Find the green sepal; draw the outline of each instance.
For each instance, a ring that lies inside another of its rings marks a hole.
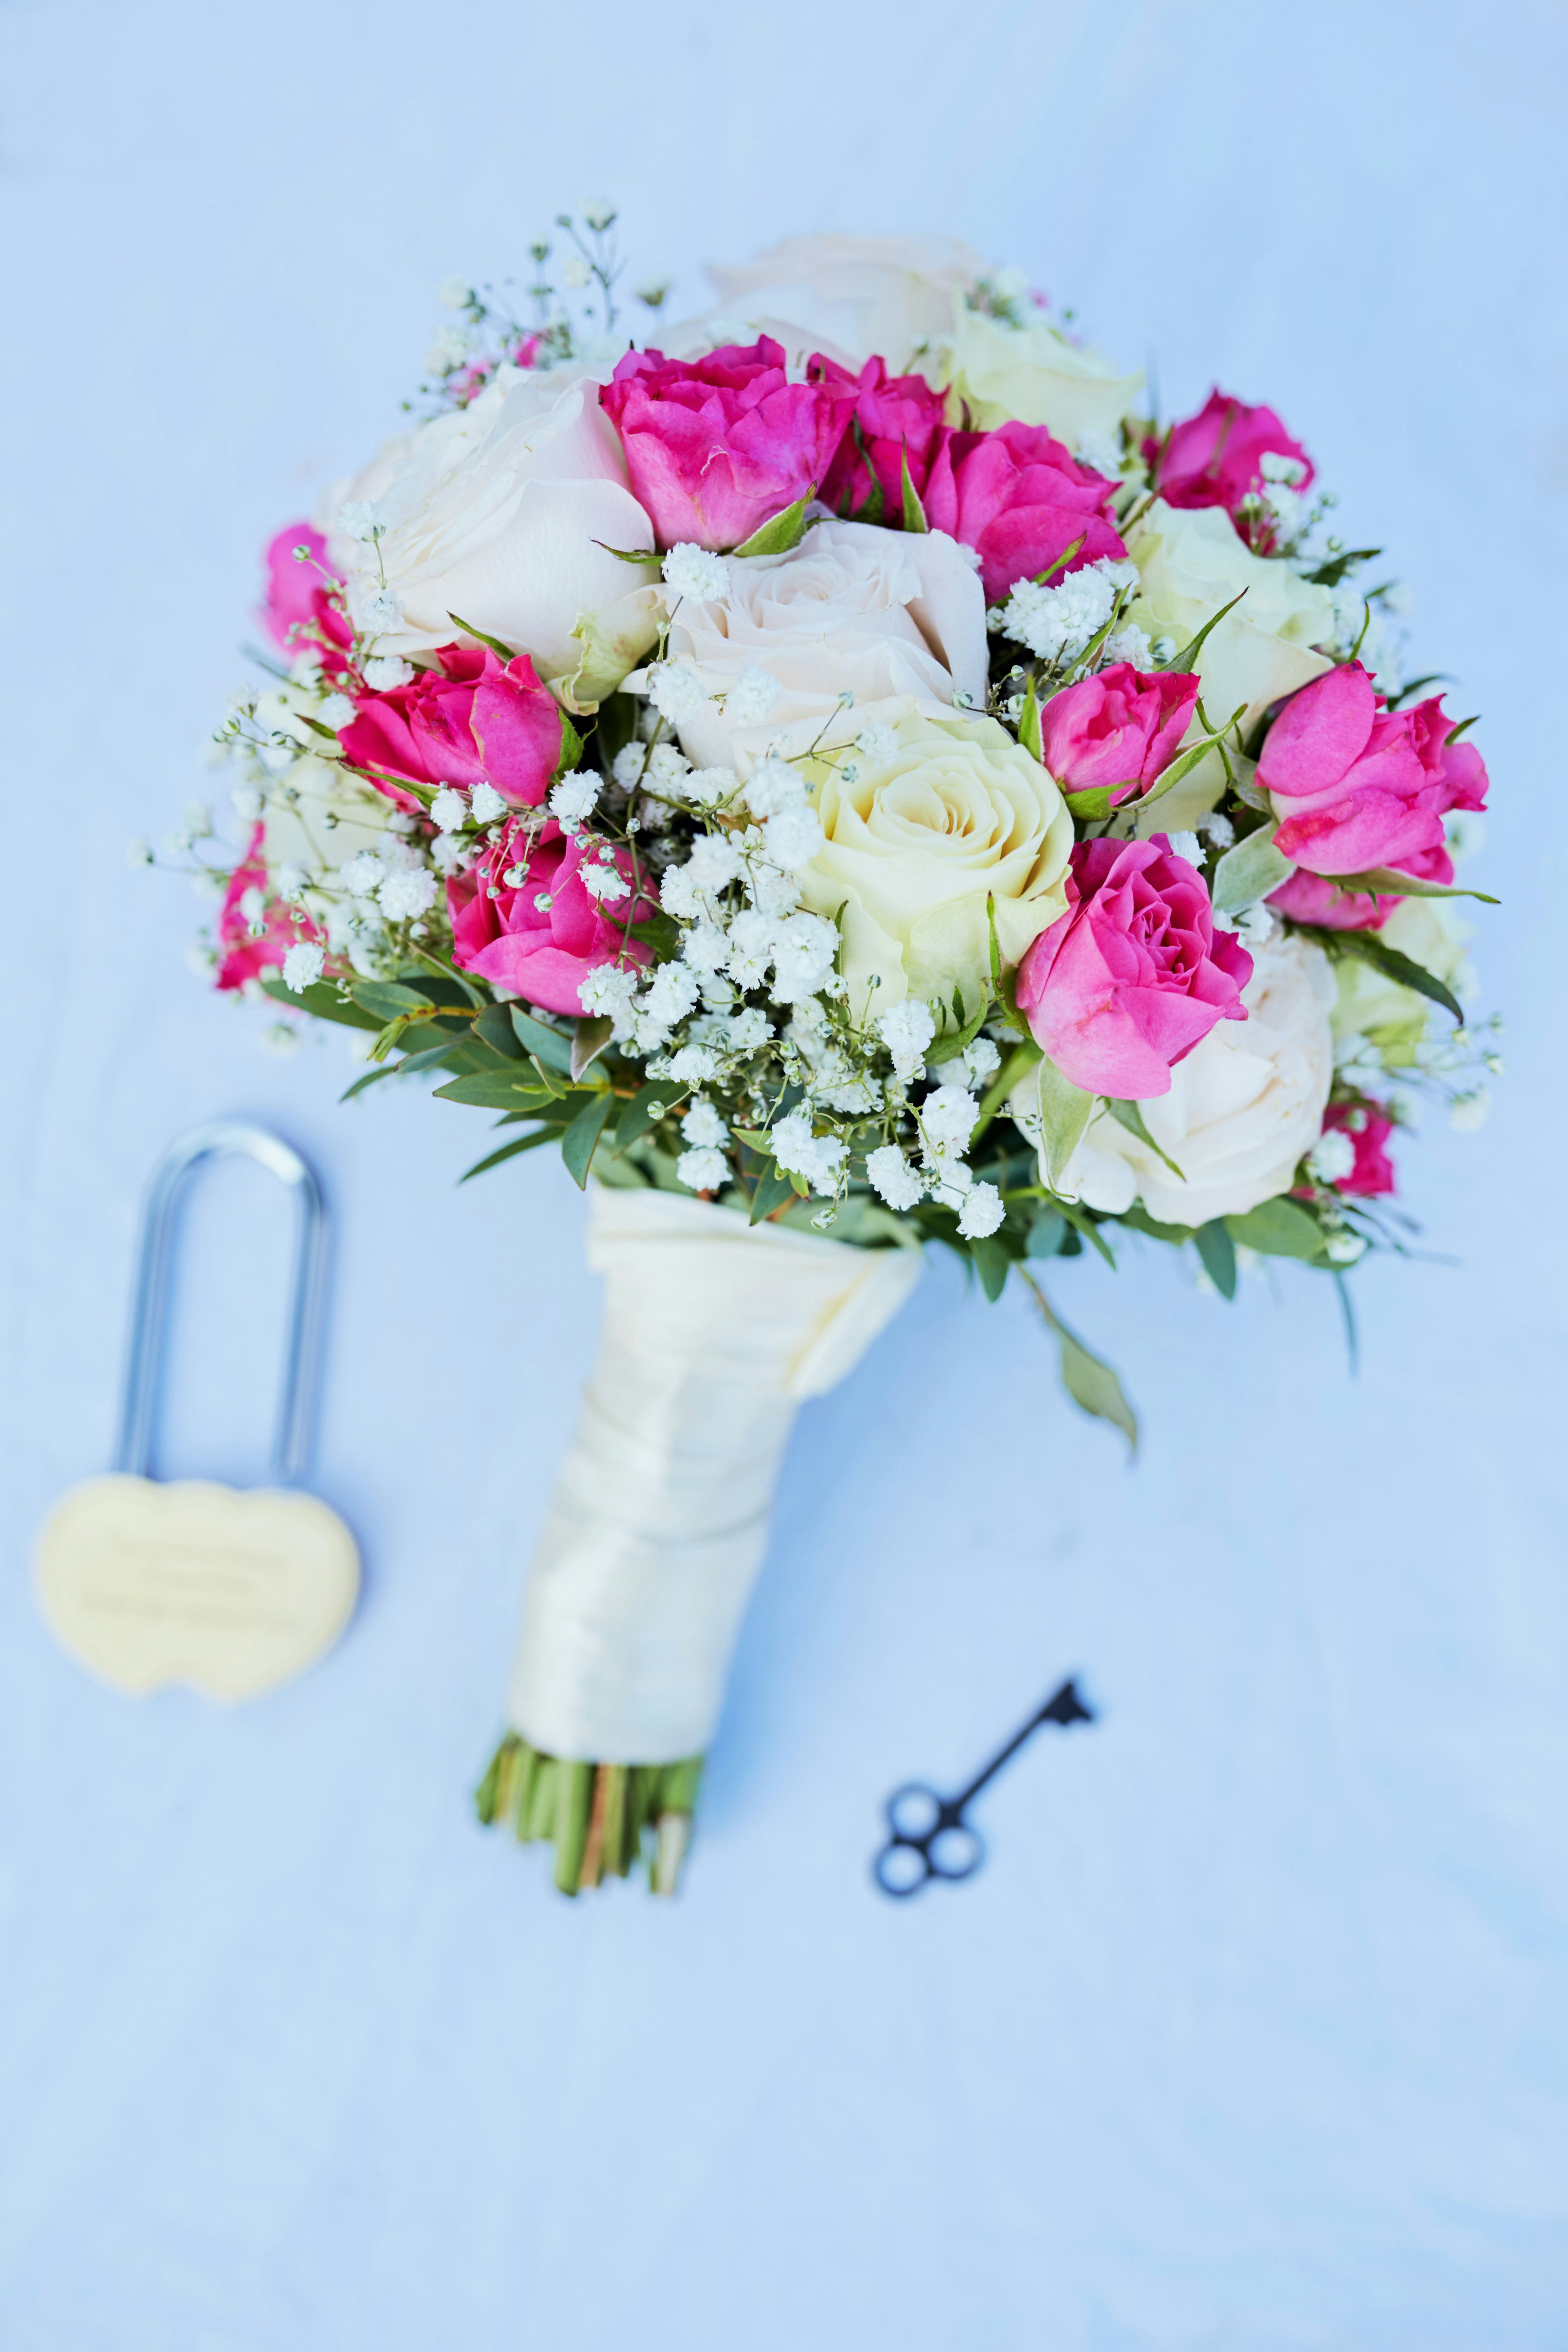
[[[584,747],[583,739],[565,711],[560,712],[561,738],[557,773],[576,769],[581,761]]]
[[[1034,584],[1042,588],[1047,586],[1053,578],[1076,558],[1085,545],[1088,534],[1086,530],[1076,539],[1039,573],[1034,576]]]
[[[1226,1299],[1232,1300],[1236,1294],[1237,1273],[1236,1245],[1223,1220],[1215,1218],[1197,1229],[1194,1236],[1195,1248],[1205,1269],[1215,1287]]]
[[[1183,751],[1162,773],[1156,782],[1137,804],[1141,812],[1152,805],[1173,790],[1219,744],[1228,726],[1234,725],[1246,708],[1239,705],[1224,729],[1210,731],[1205,740]]]
[[[590,1165],[597,1144],[616,1103],[616,1097],[606,1089],[594,1097],[574,1118],[563,1135],[561,1144],[563,1160],[580,1189],[585,1189]]]
[[[593,543],[624,562],[640,567],[645,567],[658,561],[657,551],[652,549],[646,551],[628,551],[612,547],[606,543],[595,540]]]
[[[1273,827],[1266,824],[1242,838],[1225,853],[1215,866],[1211,896],[1213,906],[1217,913],[1238,913],[1263,899],[1282,884],[1295,869],[1292,862],[1275,845]]]
[[[1138,1102],[1122,1098],[1106,1097],[1107,1111],[1115,1120],[1155,1154],[1178,1181],[1185,1182],[1184,1173],[1162,1148],[1151,1133]]]
[[[1078,1087],[1060,1071],[1048,1056],[1042,1055],[1038,1077],[1044,1167],[1047,1182],[1055,1191],[1093,1115],[1097,1096]]]
[[[492,651],[506,665],[518,657],[516,649],[462,619],[459,615],[448,610],[448,617],[458,628]]]
[[[745,541],[730,551],[735,556],[749,557],[786,553],[798,545],[807,528],[805,513],[816,499],[816,486],[814,482],[804,496],[763,524]]]
[[[901,449],[902,527],[905,530],[920,534],[927,534],[929,528],[922,502],[913,484],[909,467],[907,443]]]
[[[1083,822],[1094,822],[1105,819],[1111,814],[1114,806],[1113,793],[1128,789],[1124,784],[1114,787],[1099,787],[1066,792],[1063,796],[1069,812],[1075,819]]]
[[[1470,898],[1493,907],[1501,903],[1493,896],[1458,886],[1438,884],[1410,876],[1387,867],[1377,867],[1362,873],[1325,877],[1344,891],[1363,894],[1438,898]]]

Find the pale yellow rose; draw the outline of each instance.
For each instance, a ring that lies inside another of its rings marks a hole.
[[[855,1018],[876,1017],[910,994],[949,1013],[955,989],[972,1013],[989,986],[988,897],[994,900],[999,950],[1010,967],[1065,908],[1065,875],[1073,839],[1072,820],[1053,781],[997,722],[987,718],[937,717],[906,703],[889,703],[854,713],[860,725],[889,728],[892,748],[866,754],[850,744],[835,765],[820,758],[804,766],[826,839],[800,877],[807,908],[825,916],[842,916],[845,972]]]
[[[1134,410],[1143,387],[1142,371],[1125,374],[1094,348],[1071,342],[1040,312],[1030,312],[1021,326],[974,310],[961,298],[955,299],[948,340],[933,382],[950,388],[950,415],[960,422],[960,403],[966,404],[972,425],[987,429],[1012,421],[1047,428],[1074,450],[1086,439],[1096,446],[1115,436],[1123,417]]]
[[[1305,580],[1281,559],[1257,557],[1242,541],[1227,514],[1217,507],[1177,510],[1157,499],[1129,540],[1129,555],[1139,570],[1141,588],[1126,617],[1153,638],[1168,635],[1180,647],[1244,590],[1243,601],[1210,633],[1196,660],[1211,725],[1218,728],[1239,709],[1243,734],[1270,702],[1295,691],[1332,666],[1328,656],[1312,649],[1334,635],[1333,602],[1327,589]]]

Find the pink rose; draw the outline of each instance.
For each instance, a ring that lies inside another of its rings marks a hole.
[[[268,877],[263,850],[265,827],[258,822],[250,835],[244,856],[230,877],[215,926],[220,952],[214,984],[221,991],[237,991],[267,970],[281,966],[288,949],[300,940],[316,940],[322,935],[302,909],[289,908],[275,899],[266,914],[262,936],[252,936],[250,919],[241,903],[253,889],[265,895]]]
[[[922,495],[927,521],[978,551],[984,593],[992,603],[1004,598],[1020,579],[1032,578],[1052,564],[1080,535],[1085,542],[1061,576],[1095,559],[1123,557],[1126,549],[1106,513],[1116,485],[1078,463],[1047,428],[1010,422],[984,434],[948,432],[937,448]]]
[[[1223,507],[1235,518],[1243,501],[1262,485],[1261,458],[1269,453],[1297,461],[1305,469],[1295,488],[1306,488],[1314,478],[1314,469],[1302,446],[1288,433],[1276,412],[1265,405],[1248,405],[1215,389],[1200,412],[1171,427],[1158,475],[1159,492],[1172,508]],[[1144,443],[1145,455],[1152,465],[1161,455],[1162,442],[1154,436]]]
[[[584,887],[580,876],[590,844],[582,836],[568,841],[552,818],[530,852],[528,829],[513,821],[500,840],[468,874],[449,879],[447,888],[456,964],[512,990],[534,1004],[558,1013],[581,1015],[580,984],[593,971],[616,961],[645,967],[652,959],[649,948],[626,937],[628,926],[655,912],[654,887],[648,877],[617,901],[601,901]],[[636,882],[628,853],[616,851],[616,867],[628,885]],[[504,877],[521,867],[521,880],[514,885]]]
[[[1340,1131],[1350,1136],[1356,1155],[1351,1172],[1333,1181],[1335,1189],[1348,1195],[1371,1196],[1391,1193],[1395,1190],[1395,1171],[1385,1148],[1387,1139],[1394,1131],[1394,1122],[1384,1114],[1367,1105],[1336,1104],[1326,1108],[1323,1123],[1324,1132]]]
[[[621,433],[633,492],[649,516],[660,547],[692,541],[717,551],[735,548],[770,519],[824,483],[857,397],[853,380],[796,383],[787,380],[784,347],[764,335],[753,346],[726,346],[691,362],[668,361],[658,351],[627,352],[600,394],[601,405]]]
[[[562,758],[561,709],[523,655],[503,664],[491,649],[452,644],[437,651],[438,669],[419,670],[406,684],[358,698],[355,718],[339,735],[345,755],[405,810],[417,806],[412,796],[382,781],[386,774],[430,786],[445,783],[466,788],[485,781],[514,805],[542,805]]]
[[[1280,852],[1313,874],[1334,876],[1391,866],[1426,878],[1446,880],[1451,876],[1441,818],[1448,809],[1484,807],[1488,776],[1474,747],[1444,743],[1448,728],[1438,697],[1405,712],[1389,711],[1360,663],[1333,667],[1287,701],[1266,738],[1257,780],[1270,794],[1280,821],[1276,837]]]
[[[945,396],[917,373],[890,378],[881,357],[869,358],[857,377],[818,353],[808,362],[808,378],[853,390],[854,408],[818,495],[839,517],[900,529],[902,522],[903,469],[906,457],[913,487],[922,490],[934,456],[945,437]]]
[[[1065,792],[1111,787],[1112,804],[1152,785],[1172,761],[1191,719],[1202,687],[1197,674],[1175,672],[1142,674],[1125,662],[1113,664],[1055,695],[1039,710],[1044,767]]]
[[[1028,949],[1017,971],[1017,1002],[1038,1045],[1068,1078],[1087,1091],[1136,1101],[1169,1092],[1171,1069],[1223,1018],[1245,1019],[1240,992],[1252,975],[1252,960],[1231,933],[1215,930],[1208,892],[1194,867],[1171,851],[1165,835],[1145,840],[1097,839],[1075,846],[1067,882],[1068,911]]]
[[[322,667],[335,677],[345,667],[342,657],[352,643],[352,632],[337,593],[342,583],[326,558],[326,540],[308,523],[300,522],[287,527],[273,538],[266,549],[267,583],[260,618],[274,641],[292,656],[303,650],[315,650],[323,656]],[[297,559],[291,551],[302,545],[310,551],[308,559]]]

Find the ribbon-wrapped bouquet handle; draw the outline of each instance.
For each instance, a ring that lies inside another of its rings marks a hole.
[[[652,1883],[672,1892],[687,1843],[700,1763],[717,1724],[734,1641],[767,1545],[774,1486],[799,1404],[848,1374],[908,1297],[921,1268],[917,1250],[858,1248],[668,1192],[592,1186],[588,1263],[605,1276],[603,1333],[574,1436],[554,1488],[531,1570],[509,1699],[510,1727],[479,1792],[481,1816],[555,1843],[557,1883],[569,1892],[630,1867],[650,1826],[657,1832]]]

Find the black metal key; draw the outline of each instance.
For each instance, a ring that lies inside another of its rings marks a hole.
[[[884,1894],[900,1899],[914,1895],[933,1878],[957,1883],[975,1874],[986,1853],[982,1837],[963,1817],[969,1804],[1040,1726],[1048,1722],[1065,1728],[1096,1720],[1069,1676],[1019,1728],[958,1796],[944,1798],[923,1783],[907,1783],[893,1792],[885,1804],[889,1837],[874,1860],[873,1875]]]

